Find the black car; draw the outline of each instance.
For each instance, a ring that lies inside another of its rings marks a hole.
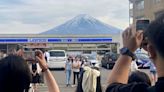
[[[114,65],[116,60],[117,60],[118,56],[118,54],[110,52],[106,53],[102,58],[101,63],[102,67],[104,67],[108,69],[112,69]]]

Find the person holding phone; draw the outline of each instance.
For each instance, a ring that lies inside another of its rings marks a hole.
[[[19,51],[14,55],[10,55],[0,60],[0,92],[28,92],[29,86],[30,86],[31,78],[32,77],[30,71],[29,66],[28,66],[26,61],[20,56],[21,52]],[[48,88],[48,92],[60,92],[60,91],[55,79],[52,74],[49,70],[44,57],[43,53],[40,51],[35,51],[39,54],[36,57],[44,75],[45,79],[47,83]]]
[[[145,50],[149,53],[150,57],[150,58],[156,67],[157,68],[158,80],[155,85],[155,86],[150,87],[150,86],[142,82],[138,83],[131,83],[127,84],[128,80],[129,73],[131,62],[135,59],[134,57],[134,53],[136,49],[140,47],[143,40],[143,32],[141,31],[137,31],[132,27],[128,28],[124,31],[122,36],[123,40],[123,47],[124,48],[120,49],[120,54],[121,54],[116,62],[114,67],[112,70],[110,75],[108,79],[108,86],[106,90],[106,92],[164,92],[164,14],[160,14],[162,15],[153,21],[152,22],[145,31],[145,32],[147,39],[147,40],[146,48]]]
[[[59,87],[54,77],[50,71],[47,64],[44,56],[42,52],[43,51],[38,50],[36,52],[35,50],[36,59],[37,59],[40,66],[42,70],[43,75],[46,83],[48,87],[48,92],[60,92]]]

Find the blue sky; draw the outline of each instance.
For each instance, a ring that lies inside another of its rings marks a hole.
[[[39,33],[53,28],[80,14],[87,14],[98,19],[99,20],[110,25],[123,29],[128,26],[128,0],[0,0],[0,34],[24,34],[28,33],[33,34]]]

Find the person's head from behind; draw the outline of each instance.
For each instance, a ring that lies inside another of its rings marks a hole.
[[[148,41],[146,42],[148,42],[147,47],[147,51],[149,52],[151,60],[152,58],[153,60],[153,61],[156,65],[156,61],[161,61],[161,59],[163,63],[164,57],[164,13],[160,15],[161,16],[156,19],[157,20],[152,21],[152,22],[147,29],[145,33],[146,36]]]
[[[68,56],[68,61],[71,62],[69,61],[73,62],[73,57],[72,56]]]
[[[81,76],[80,77],[76,91],[77,92],[95,92],[93,91],[98,92],[102,92],[101,84],[100,71],[96,69],[98,68],[91,68],[87,66],[83,68],[85,69],[84,70]]]
[[[151,86],[151,82],[149,77],[146,73],[136,70],[138,71],[133,71],[130,75],[128,81],[128,83],[133,83],[134,82],[141,83],[145,83]]]
[[[23,58],[15,55],[11,55],[7,56],[8,57],[2,59],[1,61],[0,59],[0,91],[3,92],[24,92],[26,88],[27,90],[29,87],[29,85],[31,81],[31,76],[30,71],[27,64]]]

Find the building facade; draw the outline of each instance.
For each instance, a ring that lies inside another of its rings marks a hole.
[[[153,20],[161,14],[164,13],[164,0],[129,0],[130,4],[129,2],[130,6],[129,4],[130,8],[129,6],[130,11],[129,9],[130,13],[129,11],[130,16],[130,20],[132,17],[133,23],[136,23],[136,20],[141,19],[149,19],[151,21]]]
[[[24,34],[19,35],[15,35],[11,34],[13,35],[0,35],[0,51],[2,51],[6,53],[12,52],[14,48],[15,49],[17,50],[20,47],[18,46],[23,46],[23,48],[37,48],[42,49],[40,48],[49,49],[60,49],[68,51],[81,51],[88,52],[95,51],[97,51],[95,52],[104,50],[108,51],[109,50],[117,53],[119,49],[120,45],[121,38],[120,34],[114,35],[61,35],[63,36],[57,35],[37,35],[39,34],[33,35],[22,35]]]

